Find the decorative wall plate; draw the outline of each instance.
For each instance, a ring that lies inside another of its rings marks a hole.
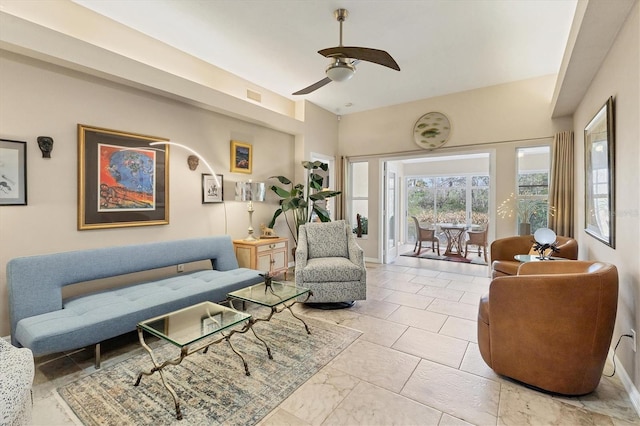
[[[444,114],[437,112],[430,112],[419,118],[415,124],[413,129],[415,143],[421,148],[430,150],[438,148],[446,143],[450,134],[450,123],[448,119]]]

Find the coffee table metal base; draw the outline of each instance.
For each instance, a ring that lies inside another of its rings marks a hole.
[[[250,329],[253,331],[252,327],[255,322],[252,318],[240,329],[235,329],[226,334],[221,332],[222,337],[216,340],[203,343],[193,347],[185,346],[181,348],[179,357],[159,363],[152,349],[145,342],[142,328],[138,327],[138,335],[141,346],[148,352],[154,366],[151,370],[140,372],[134,385],[138,387],[143,376],[149,376],[156,372],[160,375],[161,380],[164,386],[170,393],[174,401],[176,412],[176,417],[179,421],[183,418],[177,394],[171,385],[166,379],[163,373],[163,369],[170,365],[178,365],[188,356],[202,350],[205,354],[211,345],[226,341],[230,347],[241,359],[247,376],[251,375],[248,366],[248,365],[242,354],[235,349],[231,343],[230,339],[233,334],[238,333],[244,334]],[[264,340],[255,335],[264,344],[271,359],[272,359],[269,347]]]
[[[289,311],[293,317],[300,321],[304,326],[307,334],[311,334],[311,331],[305,321],[294,313],[291,307],[298,303],[306,303],[313,294],[311,290],[306,290],[306,299],[302,302],[300,302],[296,299],[292,299],[293,301],[287,304],[287,300],[274,305],[270,305],[265,301],[263,301],[258,298],[251,299],[251,298],[242,299],[232,293],[228,294],[229,306],[234,309],[233,300],[237,300],[254,302],[266,307],[269,307],[271,311],[266,318],[260,318],[252,317],[253,322],[256,323],[262,321],[268,322],[276,314],[282,313],[285,309]],[[264,287],[265,295],[268,290],[273,295],[278,296],[274,291],[270,283]],[[272,358],[270,350],[264,341],[258,337],[253,329],[252,330],[257,338],[264,343],[267,348],[270,360]]]

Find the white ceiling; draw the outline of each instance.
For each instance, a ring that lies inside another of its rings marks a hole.
[[[550,74],[558,73],[576,7],[577,0],[205,0],[74,0],[75,2],[290,99],[301,99],[292,93],[323,78],[329,60],[317,53],[320,49],[339,45],[339,25],[332,14],[336,8],[349,9],[349,16],[344,25],[343,44],[387,50],[402,68],[399,72],[377,65],[361,62],[353,79],[342,83],[332,83],[303,98],[337,114],[345,114]]]

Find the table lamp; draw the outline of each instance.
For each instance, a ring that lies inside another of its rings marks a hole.
[[[253,235],[254,231],[252,224],[252,215],[254,211],[253,204],[254,201],[264,202],[266,194],[266,187],[264,182],[252,182],[251,180],[247,182],[237,182],[235,189],[235,197],[236,201],[243,201],[248,202],[247,206],[249,215],[249,222],[248,235],[245,239],[245,241],[254,241],[259,239]]]
[[[556,235],[554,231],[548,228],[541,228],[536,230],[534,234],[534,241],[535,239],[534,249],[539,252],[539,256],[540,260],[549,259],[552,253],[558,251],[556,241]],[[546,254],[548,249],[550,249],[549,255]]]

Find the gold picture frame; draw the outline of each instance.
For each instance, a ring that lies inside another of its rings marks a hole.
[[[78,124],[78,229],[82,230],[169,224],[169,145],[164,145],[159,149],[148,145],[153,142],[168,142],[168,139],[101,128]]]
[[[230,171],[233,172],[252,174],[252,145],[250,144],[232,140],[230,147],[231,154],[230,165]]]

